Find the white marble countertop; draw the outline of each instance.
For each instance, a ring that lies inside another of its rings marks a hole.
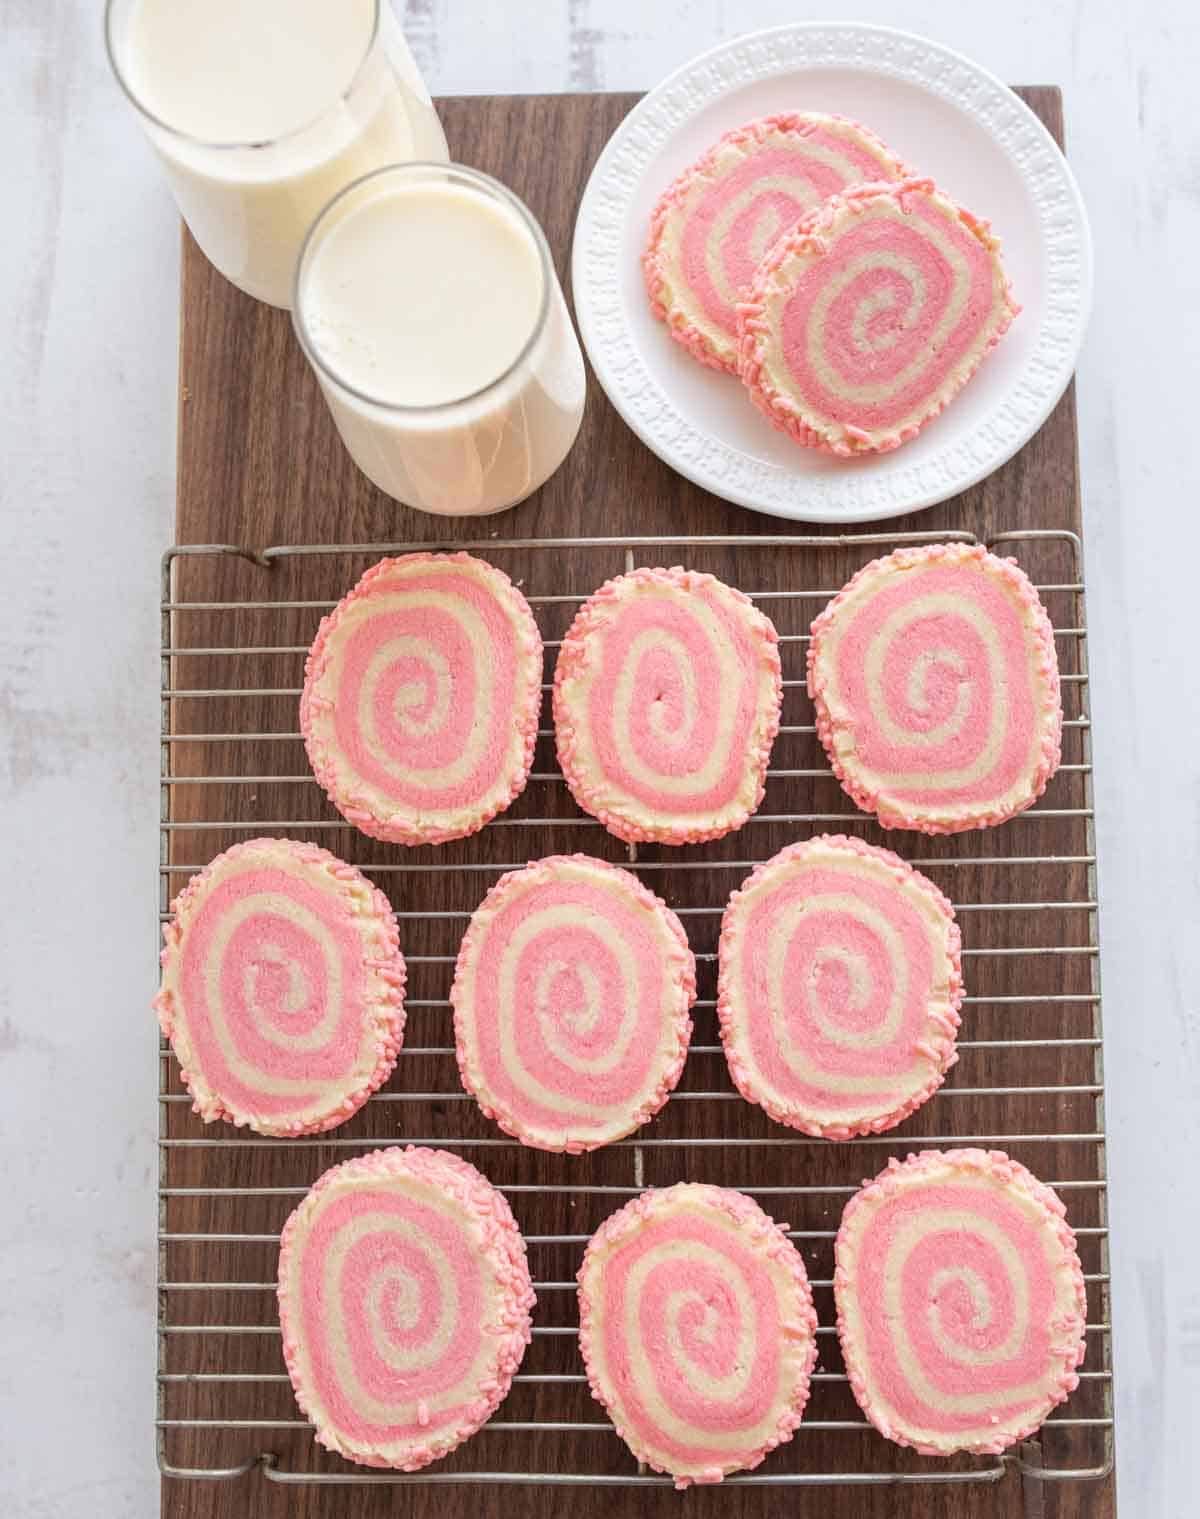
[[[8,1519],[150,1516],[157,1511],[153,1450],[155,1074],[149,1012],[157,809],[157,564],[172,527],[178,244],[175,212],[145,144],[106,72],[95,0],[0,0],[0,128],[9,207],[0,241],[0,565],[0,816],[3,828],[0,1136],[8,1175],[0,1308],[0,1505]],[[946,0],[879,0],[859,6],[858,16],[929,34],[975,57],[1004,79],[1064,87],[1071,158],[1091,209],[1098,263],[1097,306],[1079,372],[1082,473],[1088,550],[1111,1176],[1119,1488],[1123,1514],[1141,1519],[1181,1519],[1196,1512],[1200,1418],[1200,1192],[1191,1169],[1200,1143],[1200,601],[1191,560],[1200,490],[1195,413],[1200,381],[1200,122],[1195,95],[1200,36],[1194,0],[1011,0],[1004,8]],[[398,8],[434,92],[647,88],[698,50],[742,30],[824,14],[795,0],[510,0],[502,4],[412,0]]]

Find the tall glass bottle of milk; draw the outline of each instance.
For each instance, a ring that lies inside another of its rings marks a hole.
[[[341,192],[316,220],[300,258],[292,321],[343,439],[357,465],[379,488],[402,503],[442,515],[471,515],[500,511],[530,496],[557,469],[575,440],[584,410],[586,383],[583,360],[544,235],[527,207],[495,179],[459,165],[410,164],[379,169]]]
[[[279,307],[290,305],[297,260],[306,232],[323,206],[343,187],[382,165],[415,160],[443,162],[448,156],[443,130],[388,0],[107,0],[106,39],[113,68],[165,166],[177,203],[194,237],[211,262],[242,291]]]

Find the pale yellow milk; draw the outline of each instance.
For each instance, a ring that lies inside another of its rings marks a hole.
[[[385,164],[419,159],[445,161],[445,136],[388,1],[380,0],[380,34],[372,48],[375,0],[130,0],[119,8],[113,54],[135,100],[162,126],[148,125],[185,218],[208,258],[242,289],[277,306],[290,306],[296,262],[304,237],[321,210],[346,184]]]
[[[447,515],[495,512],[525,497],[556,469],[575,438],[584,406],[584,375],[581,356],[553,269],[544,268],[538,244],[521,214],[506,202],[432,170],[414,183],[361,187],[323,220],[304,262],[297,314],[337,425],[358,466],[384,491],[407,504]]]

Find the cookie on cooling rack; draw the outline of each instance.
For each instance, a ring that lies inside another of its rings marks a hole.
[[[307,660],[299,722],[313,771],[339,812],[363,832],[388,842],[409,845],[440,843],[476,832],[522,793],[532,764],[541,699],[542,642],[527,602],[502,571],[465,553],[417,553],[376,564],[322,622]]]
[[[804,445],[844,457],[899,448],[940,412],[969,380],[1018,314],[996,239],[987,227],[924,179],[910,179],[898,184],[859,186],[835,196],[775,244],[759,266],[739,310],[739,371],[754,403],[774,425]]]
[[[363,1465],[415,1471],[448,1454],[484,1424],[507,1393],[531,1336],[530,1313],[535,1301],[523,1242],[504,1197],[471,1164],[444,1151],[412,1147],[380,1150],[326,1170],[290,1217],[282,1233],[278,1273],[278,1294],[284,1356],[298,1404],[326,1448]]]
[[[737,305],[764,254],[788,228],[835,193],[858,182],[897,180],[906,172],[896,156],[867,128],[841,117],[812,112],[791,112],[758,119],[728,133],[674,181],[656,205],[642,267],[652,308],[674,338],[704,365],[737,374]]]
[[[580,1345],[592,1392],[610,1413],[616,1430],[639,1461],[673,1475],[677,1487],[716,1482],[732,1472],[757,1466],[771,1450],[791,1439],[805,1409],[816,1355],[816,1319],[804,1263],[784,1231],[743,1193],[708,1185],[683,1183],[646,1192],[608,1218],[589,1242],[579,1274]]]
[[[691,1033],[690,1011],[696,991],[695,963],[678,917],[632,874],[599,860],[576,855],[546,858],[503,876],[474,914],[460,950],[452,990],[458,1063],[464,1086],[507,1133],[534,1147],[578,1154],[630,1134],[663,1106],[681,1074]]]
[[[683,844],[711,840],[742,827],[761,802],[770,752],[779,724],[782,684],[777,635],[772,623],[743,595],[712,576],[677,568],[636,570],[607,582],[582,606],[561,646],[554,677],[553,704],[558,757],[576,803],[622,840]]]
[[[788,847],[757,869],[731,897],[723,918],[719,949],[718,1017],[730,1072],[743,1097],[762,1106],[774,1119],[813,1136],[840,1139],[888,1130],[911,1114],[936,1091],[953,1061],[962,995],[960,935],[950,903],[932,883],[891,852],[844,836],[822,836]]]
[[[1036,590],[1014,560],[998,558],[979,545],[949,544],[900,549],[860,570],[814,621],[808,655],[808,691],[815,704],[817,729],[835,773],[858,807],[877,815],[882,825],[939,834],[998,824],[1031,805],[1043,793],[1061,758],[1062,707],[1053,629]]]
[[[847,1204],[835,1244],[835,1293],[840,1341],[852,1389],[866,1417],[885,1437],[929,1455],[996,1454],[1036,1431],[1049,1412],[1076,1388],[1085,1351],[1086,1292],[1074,1237],[1058,1195],[1002,1152],[965,1149],[895,1158]]]
[[[225,1119],[267,1135],[288,1136],[325,1131],[343,1122],[388,1078],[395,1064],[403,1033],[405,969],[394,914],[385,896],[354,868],[315,845],[262,837],[233,846],[193,877],[173,905],[173,919],[163,926],[162,978],[154,1004],[198,1113],[206,1121]]]

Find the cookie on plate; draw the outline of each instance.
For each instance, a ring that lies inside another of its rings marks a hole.
[[[316,845],[261,837],[232,847],[195,875],[174,903],[172,920],[163,926],[162,979],[154,1004],[198,1113],[206,1121],[225,1119],[267,1135],[287,1136],[324,1131],[344,1122],[387,1079],[395,1065],[403,1034],[405,969],[394,915],[386,897],[355,869]]]
[[[813,1136],[840,1139],[888,1130],[911,1114],[936,1091],[953,1062],[962,994],[960,936],[951,905],[938,888],[892,852],[844,836],[821,836],[786,848],[756,870],[732,896],[724,914],[719,947],[718,1016],[728,1064],[738,1090],[780,1122]]]
[[[877,815],[882,825],[938,834],[997,824],[1028,807],[1043,793],[1061,758],[1062,707],[1053,629],[1036,590],[1014,560],[998,558],[980,546],[951,543],[899,550],[862,568],[814,621],[808,653],[808,691],[815,704],[817,729],[838,778],[858,806]]]
[[[650,237],[643,258],[643,271],[652,309],[676,340],[705,365],[737,374],[737,305],[764,254],[785,231],[833,194],[855,183],[901,179],[906,170],[890,150],[867,128],[844,118],[812,112],[792,112],[759,119],[728,133],[675,180],[660,199],[652,215]]]
[[[884,1436],[926,1454],[996,1454],[1036,1431],[1049,1412],[1075,1389],[1085,1352],[1086,1292],[1074,1238],[1060,1198],[1022,1166],[1000,1152],[964,1149],[890,1159],[887,1169],[855,1195],[845,1209],[835,1244],[835,1291],[839,1336],[851,1387],[865,1415]]]
[[[502,571],[463,552],[448,554],[419,553],[383,561],[371,568],[322,623],[307,660],[299,721],[314,774],[339,811],[363,832],[381,840],[406,845],[434,844],[472,834],[505,808],[523,791],[532,763],[541,700],[542,642],[527,602]]]
[[[747,597],[709,575],[677,568],[639,569],[609,581],[582,606],[561,646],[554,677],[553,706],[559,762],[576,802],[623,840],[682,844],[712,840],[743,826],[762,800],[770,751],[779,726],[782,680],[776,630]]]
[[[695,997],[695,963],[678,917],[632,874],[600,860],[576,855],[546,858],[503,876],[474,914],[460,950],[452,990],[457,1056],[464,1086],[507,1133],[536,1148],[577,1153],[598,1147],[631,1133],[660,1109],[679,1080],[691,1033],[690,1009]]]
[[[504,1197],[469,1163],[442,1150],[397,1147],[359,1156],[324,1172],[289,1218],[282,1234],[278,1270],[278,1300],[285,1362],[300,1409],[315,1424],[317,1441],[350,1461],[413,1472],[448,1454],[485,1423],[506,1395],[531,1337],[530,1313],[535,1301],[522,1239]]]
[[[894,450],[943,410],[1001,338],[1018,312],[1000,256],[999,242],[986,225],[922,178],[854,188],[833,197],[775,243],[758,268],[739,309],[739,371],[754,403],[774,425],[804,445],[845,457]]]
[[[646,1192],[609,1217],[589,1242],[579,1274],[580,1345],[592,1392],[610,1413],[616,1430],[639,1461],[673,1475],[677,1487],[717,1482],[730,1473],[758,1466],[769,1452],[791,1438],[803,1415],[816,1356],[816,1317],[803,1260],[784,1232],[749,1198],[731,1189],[682,1182],[667,1189]]]

